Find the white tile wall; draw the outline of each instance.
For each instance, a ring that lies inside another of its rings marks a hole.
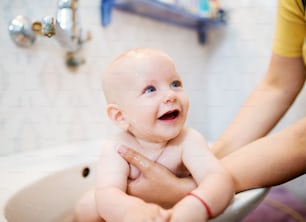
[[[7,30],[8,22],[18,14],[26,15],[33,20],[38,20],[47,15],[55,15],[56,7],[56,0],[4,0],[0,2],[1,14],[0,25],[2,32],[0,36],[0,155],[27,150],[37,149],[47,146],[61,144],[76,140],[87,140],[102,136],[111,127],[104,115],[104,103],[100,83],[101,72],[106,64],[115,56],[124,50],[134,47],[156,47],[167,51],[177,62],[178,67],[185,81],[186,88],[191,100],[191,106],[189,124],[199,129],[210,140],[215,140],[221,133],[237,111],[247,95],[264,73],[266,69],[271,51],[271,44],[273,36],[276,6],[276,0],[270,1],[249,1],[245,0],[223,1],[224,8],[228,10],[230,15],[227,26],[212,30],[208,34],[208,43],[204,46],[198,43],[196,31],[173,26],[113,10],[112,22],[110,26],[105,28],[101,26],[100,1],[96,0],[79,0],[80,17],[83,28],[91,31],[93,39],[84,45],[82,52],[87,62],[72,74],[65,66],[64,56],[65,52],[57,43],[55,39],[50,39],[39,36],[35,44],[30,48],[17,48],[10,39]],[[291,121],[305,114],[304,107],[306,99],[300,99],[285,120]],[[306,97],[304,92],[301,97]]]
[[[92,32],[93,39],[85,45],[82,52],[87,62],[75,72],[71,72],[65,67],[64,52],[54,39],[39,37],[34,45],[30,48],[25,49],[16,47],[9,38],[7,29],[9,20],[20,14],[27,16],[33,20],[37,20],[47,15],[55,16],[56,0],[0,0],[0,155],[4,155],[74,142],[101,138],[116,129],[109,123],[104,114],[104,102],[100,82],[101,72],[105,65],[116,55],[124,50],[134,47],[156,47],[164,50],[174,58],[185,81],[185,86],[191,100],[191,106],[188,124],[198,129],[211,141],[215,140],[222,132],[256,83],[263,75],[267,67],[271,50],[274,27],[276,7],[276,0],[263,0],[253,1],[247,0],[221,1],[230,14],[228,23],[225,27],[209,31],[208,44],[203,46],[198,43],[196,31],[181,28],[117,11],[113,11],[112,21],[110,26],[106,28],[101,27],[100,0],[79,0],[81,25]],[[277,128],[280,128],[305,115],[306,94],[304,90],[293,107]]]

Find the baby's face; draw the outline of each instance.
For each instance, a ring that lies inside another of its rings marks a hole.
[[[132,56],[126,59],[122,68],[124,73],[120,82],[116,89],[116,93],[120,93],[119,99],[119,106],[129,124],[128,130],[139,138],[154,142],[160,142],[174,138],[180,133],[184,125],[186,119],[189,106],[189,100],[183,89],[182,81],[176,70],[175,65],[169,57],[161,53],[154,52],[136,56]]]

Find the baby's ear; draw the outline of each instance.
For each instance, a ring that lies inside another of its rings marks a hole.
[[[124,130],[127,130],[128,128],[128,123],[125,118],[123,113],[120,108],[119,108],[117,104],[108,104],[106,110],[107,114],[109,118],[110,119],[119,127]]]

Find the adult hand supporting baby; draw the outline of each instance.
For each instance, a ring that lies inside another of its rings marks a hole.
[[[129,148],[121,145],[118,149],[119,154],[128,162],[133,165],[141,171],[141,176],[135,180],[129,183],[127,193],[141,198],[146,201],[156,203],[166,208],[172,207],[176,203],[186,195],[190,191],[196,188],[196,184],[191,177],[181,178],[176,177],[175,175],[166,168],[159,164],[145,157],[139,153]]]

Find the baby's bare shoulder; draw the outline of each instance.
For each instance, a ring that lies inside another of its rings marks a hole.
[[[204,136],[198,131],[195,129],[187,127],[185,127],[179,135],[178,139],[182,140],[185,141],[183,140],[198,139],[205,140]]]

